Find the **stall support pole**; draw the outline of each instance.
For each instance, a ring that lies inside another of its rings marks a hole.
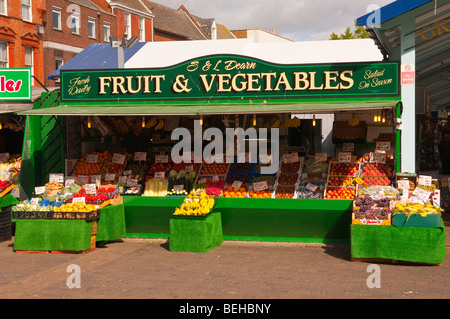
[[[401,153],[405,156],[401,156],[401,170],[404,172],[416,173],[416,119],[415,96],[415,78],[413,82],[404,83],[402,78],[401,91],[401,99],[403,107],[402,120],[401,145]],[[415,35],[414,24],[407,21],[404,21],[401,25],[401,68],[403,73],[403,66],[410,65],[413,71],[415,67]]]

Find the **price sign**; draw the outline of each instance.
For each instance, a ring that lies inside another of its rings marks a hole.
[[[105,174],[105,181],[114,181],[115,179],[115,174],[109,173],[107,174]]]
[[[299,162],[299,158],[298,153],[293,153],[289,154],[284,154],[283,157],[283,163],[288,163]]]
[[[36,195],[43,194],[45,191],[45,186],[38,186],[40,187],[35,187],[35,193]]]
[[[92,183],[96,183],[97,181],[101,181],[101,175],[92,175],[91,178],[90,182]]]
[[[64,181],[64,174],[50,174],[49,177],[49,181],[52,182],[52,181],[54,182],[63,183]]]
[[[408,190],[409,190],[409,184],[410,186],[409,180],[398,180],[397,183],[399,189]]]
[[[169,157],[168,159],[168,155],[155,155],[155,162],[158,163],[168,163]]]
[[[98,154],[88,154],[87,157],[87,163],[94,164],[96,164],[98,161],[98,156],[99,158]]]
[[[369,162],[372,163],[382,163],[382,164],[386,163],[386,153],[371,152],[369,155]]]
[[[135,152],[134,157],[134,161],[146,161],[147,153],[148,152]]]
[[[202,184],[206,183],[206,178],[202,177],[204,178],[199,179],[197,183],[198,184]]]
[[[80,202],[81,203],[85,203],[85,197],[81,196],[82,197],[75,197],[72,199],[72,203]]]
[[[263,181],[259,182],[253,183],[253,187],[254,191],[260,191],[268,189],[268,186],[267,181]]]
[[[36,205],[39,203],[39,198],[32,198],[30,201],[31,204]]]
[[[318,187],[319,186],[311,183],[308,183],[305,187],[307,187],[305,188],[311,191],[314,192],[317,190]]]
[[[77,178],[77,182],[81,184],[85,184],[89,182],[89,176],[83,175],[79,175]]]
[[[10,158],[10,154],[8,153],[0,153],[0,162],[8,162]]]
[[[376,150],[380,150],[387,151],[391,150],[391,142],[387,142],[377,141],[376,144]]]
[[[127,182],[127,186],[129,187],[137,185],[138,181],[135,179],[128,179]]]
[[[369,192],[369,196],[373,199],[375,200],[384,199],[385,197],[384,191],[382,190],[377,190]]]
[[[65,187],[69,187],[72,183],[75,183],[75,178],[73,177],[67,177],[65,183]]]
[[[431,186],[432,181],[432,177],[430,176],[423,175],[419,175],[418,180],[418,184],[421,185],[427,186]]]
[[[350,163],[351,161],[351,153],[349,152],[340,152],[338,155],[338,161],[342,163]]]
[[[353,152],[354,150],[354,143],[343,143],[343,151],[346,152]]]
[[[118,180],[118,183],[123,184],[125,184],[127,181],[127,176],[120,176]]]
[[[123,175],[127,176],[132,174],[132,171],[130,170],[124,170],[123,173]]]
[[[327,153],[316,153],[315,156],[315,162],[318,162],[327,161],[327,155],[328,157]]]
[[[86,184],[85,187],[86,193],[89,194],[96,194],[97,191],[96,190],[97,187],[96,184]]]
[[[240,189],[242,185],[242,181],[236,180],[232,183],[231,187],[232,185],[232,188]]]
[[[184,189],[184,185],[174,185],[173,188],[175,191],[183,191]]]
[[[157,179],[165,179],[165,172],[155,172],[154,174],[154,178]]]
[[[123,165],[125,161],[126,156],[123,154],[117,153],[115,153],[113,154],[112,163],[117,164]]]

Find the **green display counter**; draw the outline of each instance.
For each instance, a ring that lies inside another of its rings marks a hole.
[[[170,219],[170,224],[169,247],[170,251],[197,252],[206,252],[220,245],[223,241],[223,236],[221,218],[221,212],[214,212],[199,220],[197,217],[173,218]]]
[[[76,252],[87,251],[95,247],[96,242],[105,242],[115,240],[126,236],[124,205],[110,205],[101,209],[100,216],[95,225],[94,221],[76,220],[19,219],[14,220],[16,224],[14,242],[14,251],[67,251]]]
[[[390,261],[398,261],[429,264],[441,264],[446,256],[445,228],[441,219],[441,227],[401,227],[389,226],[367,225],[351,225],[351,256],[353,260],[364,259],[382,259]]]
[[[17,219],[14,241],[14,251],[65,251],[78,252],[87,251],[95,247],[91,241],[93,233],[93,221],[77,220],[55,220],[33,219]]]
[[[228,198],[216,197],[213,211],[221,213],[224,240],[284,241],[328,243],[349,243],[352,206],[352,200],[312,199],[276,199]],[[153,197],[132,196],[124,198],[126,227],[127,237],[156,238],[169,238],[170,222],[174,210],[182,204],[184,197]]]
[[[96,241],[101,242],[107,242],[126,237],[125,212],[123,203],[119,205],[109,205],[101,209],[100,216],[97,227]]]

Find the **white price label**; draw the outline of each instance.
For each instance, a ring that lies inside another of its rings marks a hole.
[[[319,186],[311,183],[308,183],[305,187],[307,187],[305,188],[311,191],[314,192],[317,190],[318,187]]]
[[[109,174],[105,174],[105,181],[114,181],[115,179],[115,174],[111,173],[107,173]]]
[[[75,183],[75,178],[73,177],[67,177],[65,183],[65,187],[69,187],[71,184]]]
[[[253,183],[253,190],[256,191],[260,191],[268,189],[268,186],[267,181],[263,181],[259,182]]]
[[[380,150],[389,151],[391,148],[391,142],[387,142],[377,141],[376,144],[376,150]]]
[[[155,172],[154,174],[154,178],[157,179],[165,179],[165,172]]]
[[[87,163],[94,164],[96,164],[98,162],[98,158],[99,158],[98,154],[88,154],[87,157]]]
[[[372,152],[369,155],[369,162],[372,163],[378,163],[382,164],[386,163],[386,153]]]
[[[375,200],[384,199],[385,197],[384,191],[382,190],[377,190],[369,192],[369,196],[373,199]]]
[[[120,176],[118,180],[118,183],[123,184],[125,184],[127,181],[127,176]]]
[[[112,163],[117,164],[123,165],[125,161],[126,156],[123,154],[117,153],[115,153],[113,154]]]
[[[233,188],[240,189],[242,185],[242,181],[236,180],[232,183],[231,187],[232,186]]]
[[[351,153],[349,152],[340,152],[338,155],[338,161],[342,163],[350,163],[351,161]]]
[[[85,175],[79,175],[77,178],[77,182],[80,184],[85,184],[89,183],[89,176]]]
[[[327,153],[316,153],[315,156],[315,162],[318,162],[327,161]]]
[[[398,180],[397,183],[398,189],[409,190],[410,185],[409,180]]]
[[[96,194],[97,185],[95,184],[86,184],[85,187],[86,193],[89,194]]]
[[[130,170],[124,170],[123,173],[124,176],[127,176],[132,174],[132,171]]]
[[[148,152],[135,152],[134,157],[134,161],[146,161],[147,153]]]
[[[50,174],[49,176],[49,180],[50,182],[54,182],[63,183],[64,181],[64,174]]]
[[[346,152],[353,152],[354,150],[354,143],[343,143],[343,151]]]
[[[283,158],[283,163],[290,163],[299,162],[299,158],[298,153],[292,153],[290,154],[284,154],[282,160]]]
[[[427,186],[431,186],[432,180],[432,176],[420,175],[419,174],[418,180],[418,184],[421,185]]]
[[[175,191],[183,191],[184,189],[184,185],[174,185],[173,188]]]
[[[31,204],[36,205],[39,203],[39,198],[32,198],[30,202]]]
[[[36,195],[43,194],[45,191],[45,186],[38,186],[40,187],[35,187],[35,193]]]
[[[168,163],[169,158],[168,155],[155,155],[155,162],[158,163]]]
[[[72,203],[80,202],[81,203],[85,203],[85,197],[81,196],[82,197],[76,197],[72,198]]]

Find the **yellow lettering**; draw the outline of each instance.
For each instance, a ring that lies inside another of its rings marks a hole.
[[[252,92],[260,91],[261,87],[260,86],[254,87],[253,88],[253,84],[258,83],[258,79],[261,77],[260,73],[249,73],[247,74],[248,80],[248,86],[247,91]]]
[[[165,80],[165,75],[152,75],[151,78],[152,81],[155,80],[154,89],[154,93],[161,93],[161,80]]]
[[[209,75],[201,74],[200,77],[201,81],[203,85],[205,92],[209,92],[211,89],[214,82],[215,77],[218,75],[214,74],[211,75],[211,79],[208,84],[207,77]]]
[[[339,89],[339,84],[338,84],[335,86],[331,86],[331,81],[336,82],[337,82],[337,79],[338,71],[324,71],[325,77],[325,85],[324,89],[326,90]],[[330,76],[333,74],[335,76]]]
[[[282,72],[279,77],[276,85],[274,89],[276,91],[280,90],[279,87],[280,85],[284,85],[285,87],[285,91],[292,90],[292,88],[286,76],[286,73],[284,72]]]
[[[232,84],[231,82],[232,90],[236,92],[240,92],[246,90],[247,86],[247,82],[246,81],[242,81],[240,86],[239,87],[237,81],[239,77],[245,79],[245,74],[241,73],[237,73],[232,79]]]
[[[105,87],[109,87],[110,85],[111,77],[99,77],[99,85],[100,89],[98,94],[106,94]],[[109,81],[106,81],[107,80]]]
[[[353,76],[353,71],[349,70],[345,71],[343,71],[340,75],[340,79],[341,81],[340,85],[340,89],[349,89],[353,86],[354,82],[353,78],[350,77]],[[345,82],[348,84],[346,85],[345,85],[341,82]],[[350,76],[345,76],[348,74]]]
[[[230,82],[231,75],[229,74],[218,74],[218,91],[216,92],[229,92],[231,91]],[[227,84],[228,86],[226,89],[223,84]]]
[[[316,87],[315,84],[315,76],[316,72],[309,72],[310,78],[310,90],[319,90],[323,89],[323,83],[320,87]]]
[[[294,80],[295,84],[294,86],[294,90],[304,90],[308,88],[309,87],[308,74],[305,72],[294,72]],[[303,84],[303,86],[300,85]]]
[[[112,94],[118,94],[120,89],[120,93],[123,94],[127,93],[127,91],[124,86],[125,80],[125,78],[123,77],[112,77],[112,83],[113,87]]]
[[[425,27],[420,30],[420,34],[423,40],[424,39],[425,41],[433,39],[435,37],[435,33],[433,27],[431,30],[432,35],[431,38],[427,38],[424,34],[424,29],[428,27],[426,26],[427,27]],[[429,28],[430,26],[430,25],[428,26]]]

